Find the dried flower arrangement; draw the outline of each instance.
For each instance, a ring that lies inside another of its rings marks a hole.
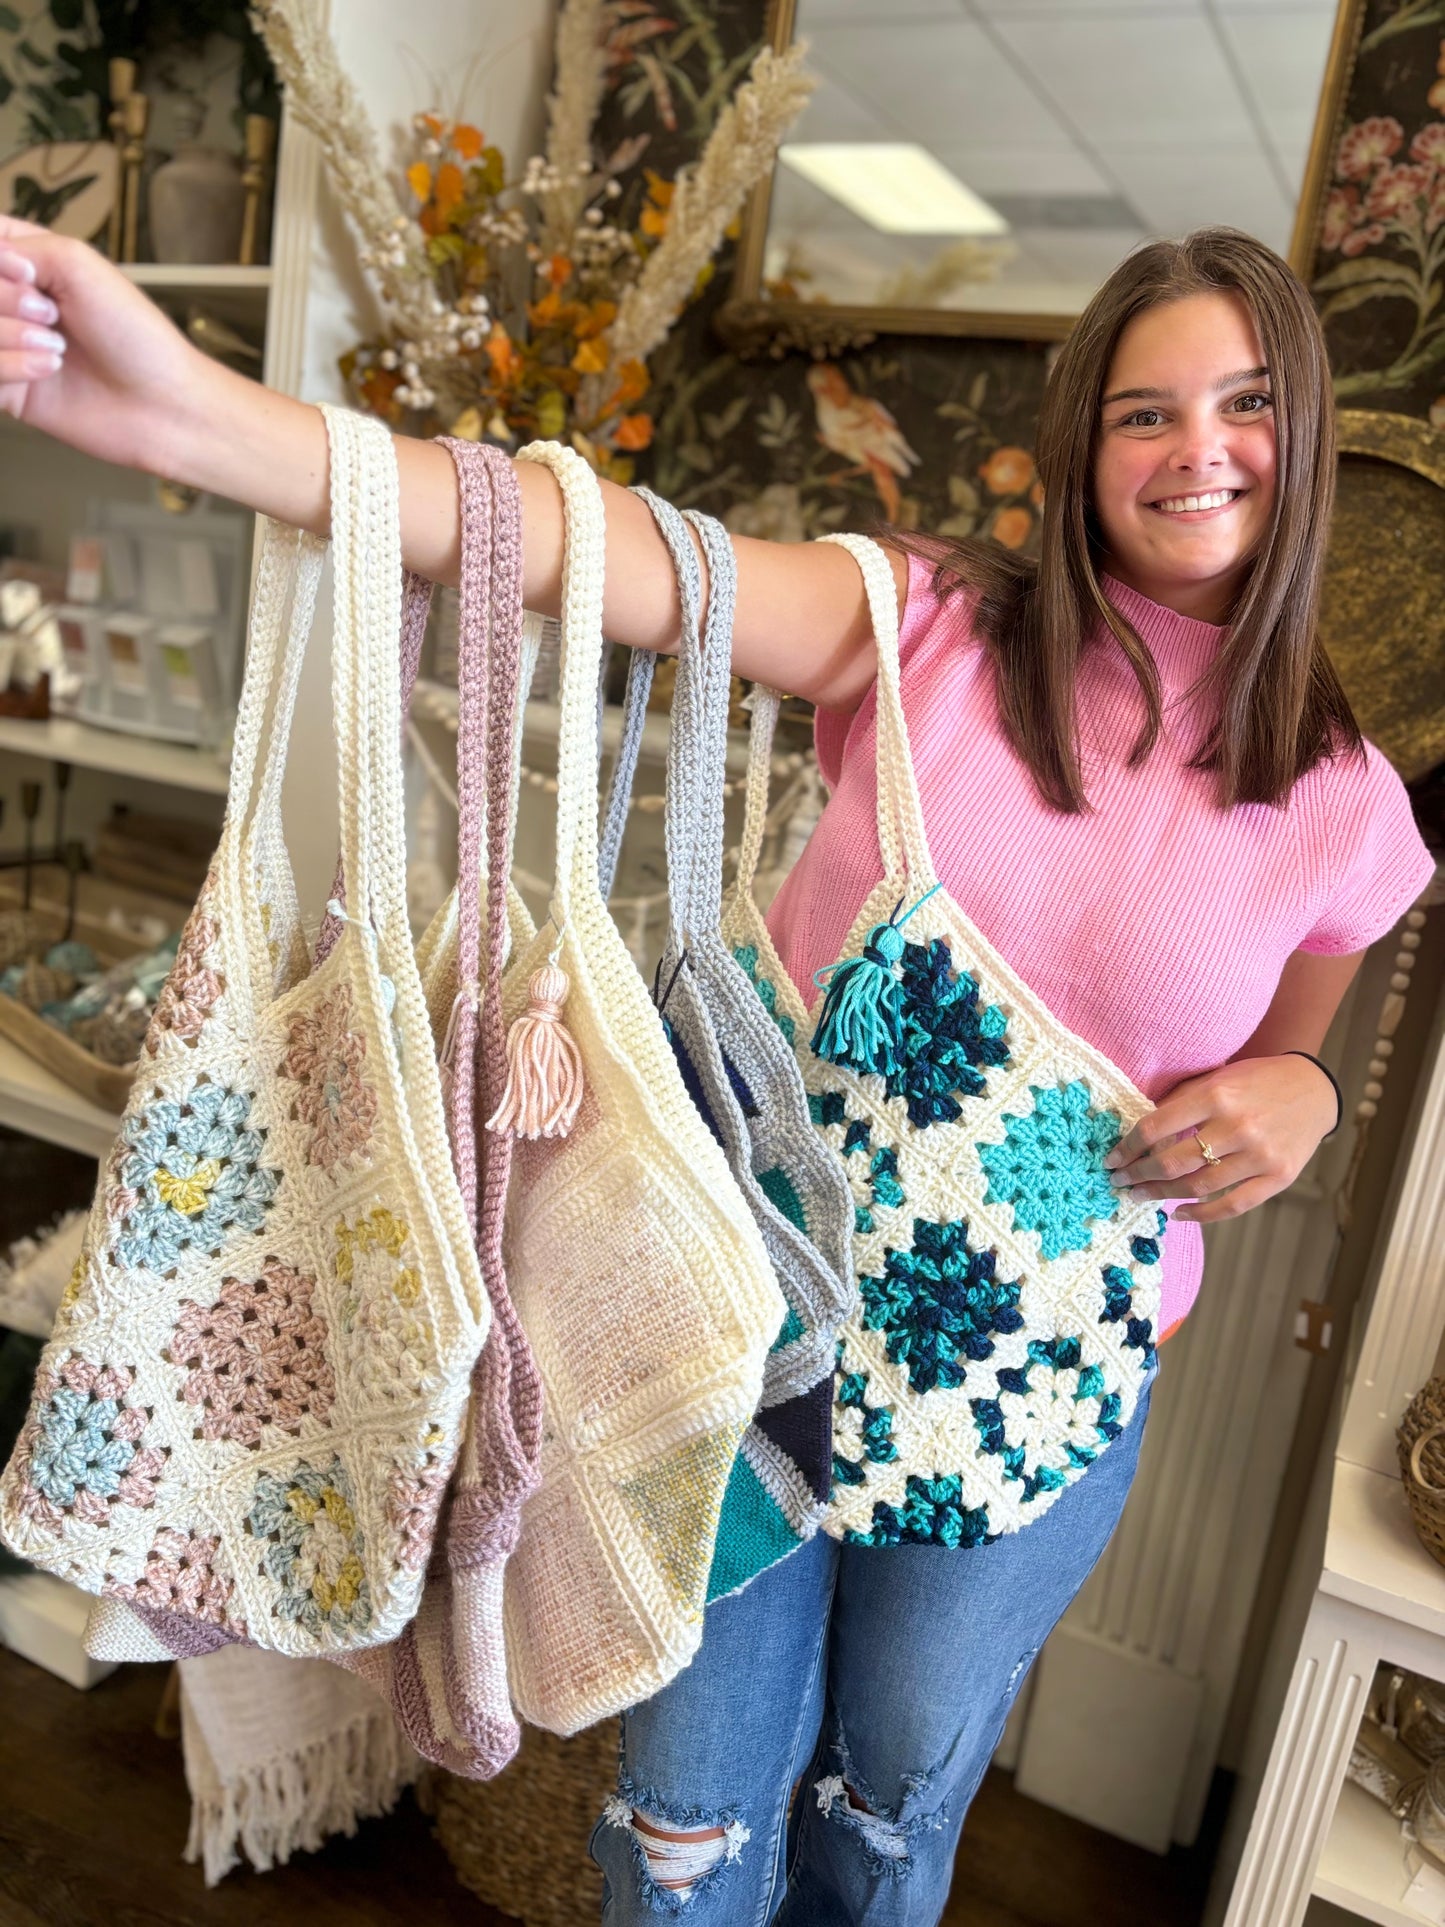
[[[567,440],[603,475],[625,484],[632,477],[635,454],[651,441],[648,360],[711,274],[713,257],[752,187],[765,173],[812,88],[797,45],[781,56],[765,48],[715,123],[697,161],[669,182],[651,171],[637,218],[625,226],[615,212],[624,192],[619,177],[638,163],[643,143],[631,140],[605,158],[594,152],[594,128],[608,72],[628,57],[637,26],[620,0],[566,0],[559,11],[545,153],[510,177],[504,156],[472,125],[423,112],[412,123],[416,150],[401,190],[384,171],[368,118],[306,0],[257,0],[256,19],[297,115],[320,139],[334,187],[355,228],[386,319],[384,338],[359,344],[342,361],[357,402],[399,426],[509,442],[538,436]]]

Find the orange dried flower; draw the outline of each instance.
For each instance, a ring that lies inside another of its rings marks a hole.
[[[581,340],[571,360],[571,368],[581,374],[599,374],[605,371],[608,364],[608,354],[605,344],[595,338]]]
[[[451,138],[452,148],[463,161],[474,161],[480,153],[484,144],[484,136],[480,130],[468,124],[458,124],[453,130]]]
[[[430,198],[432,189],[432,172],[430,167],[425,161],[419,160],[410,165],[407,170],[406,179],[413,192],[419,200],[426,201]]]
[[[444,221],[464,195],[464,178],[460,169],[454,162],[445,162],[438,168],[433,185],[433,192],[439,214]]]
[[[634,413],[625,416],[619,421],[610,439],[615,448],[631,452],[643,450],[650,445],[653,435],[653,422],[651,417],[644,413]]]

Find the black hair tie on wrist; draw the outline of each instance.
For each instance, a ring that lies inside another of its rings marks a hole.
[[[1327,1065],[1311,1053],[1299,1050],[1292,1050],[1282,1054],[1300,1056],[1315,1065],[1328,1080],[1334,1093],[1336,1102],[1336,1119],[1334,1125],[1326,1135],[1326,1139],[1333,1137],[1339,1129],[1343,1118],[1343,1094],[1337,1078]]]

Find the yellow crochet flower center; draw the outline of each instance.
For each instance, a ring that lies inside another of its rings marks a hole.
[[[195,1216],[205,1208],[209,1194],[221,1172],[223,1166],[219,1160],[209,1159],[198,1165],[193,1173],[183,1177],[162,1169],[156,1173],[155,1187],[165,1204],[183,1215]]]

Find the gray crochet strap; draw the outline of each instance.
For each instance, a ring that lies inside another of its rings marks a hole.
[[[683,514],[702,542],[708,570],[708,601],[700,669],[702,686],[700,754],[690,763],[698,787],[693,800],[694,839],[690,909],[692,934],[719,932],[725,838],[725,791],[732,675],[731,662],[737,579],[736,557],[729,534],[716,518],[691,509]]]
[[[599,846],[599,888],[605,901],[613,889],[639,755],[657,658],[653,650],[633,650],[627,678],[619,743],[612,768]]]
[[[700,775],[705,727],[699,622],[702,587],[701,567],[681,513],[644,487],[634,490],[648,504],[669,551],[677,578],[681,614],[677,676],[671,715],[664,824],[668,883],[668,916],[674,947],[681,953],[693,928],[693,879],[695,843],[706,828],[700,808],[702,789]]]

